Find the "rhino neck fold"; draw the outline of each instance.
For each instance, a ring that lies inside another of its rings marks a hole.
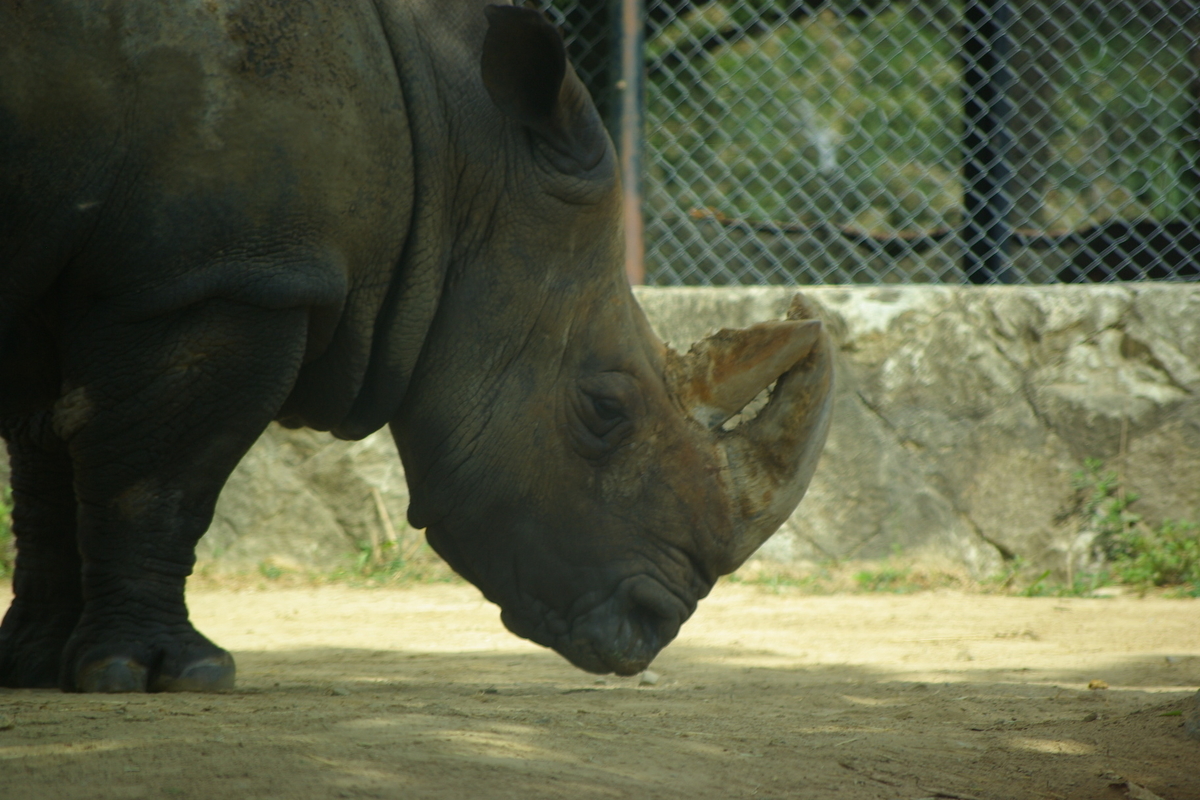
[[[400,102],[408,120],[412,178],[408,225],[403,248],[391,271],[388,292],[375,321],[370,359],[362,388],[350,412],[331,432],[342,439],[361,439],[393,420],[408,388],[438,309],[451,259],[451,248],[445,244],[453,240],[453,222],[449,212],[450,192],[445,182],[452,138],[449,121],[440,111],[447,107],[438,90],[440,82],[434,74],[442,67],[429,59],[437,49],[421,47],[416,40],[430,26],[419,10],[388,0],[377,0],[375,6],[392,54]]]

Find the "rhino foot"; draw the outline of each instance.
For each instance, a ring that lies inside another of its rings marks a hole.
[[[79,604],[26,603],[19,599],[13,602],[0,625],[0,686],[11,688],[52,688],[58,686],[62,653],[80,617],[81,609]]]
[[[236,668],[232,655],[213,644],[188,625],[186,630],[145,635],[132,639],[127,631],[114,632],[108,638],[86,629],[76,631],[64,657],[61,684],[64,691],[117,693],[122,692],[160,692],[169,691],[216,692],[232,690],[235,686]]]

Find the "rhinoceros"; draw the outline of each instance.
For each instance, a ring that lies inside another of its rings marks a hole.
[[[554,27],[532,9],[457,0],[0,0],[0,425],[10,456],[17,557],[13,601],[0,627],[0,685],[82,691],[223,690],[234,683],[234,659],[190,624],[183,588],[222,486],[238,461],[273,419],[357,439],[389,424],[410,484],[410,521],[449,564],[498,606],[510,631],[556,650],[583,670],[632,674],[643,669],[673,637],[720,575],[733,571],[791,514],[811,478],[829,423],[833,349],[813,307],[800,298],[787,319],[718,333],[679,355],[651,330],[624,277],[621,199],[614,149]],[[732,419],[770,386],[767,406]]]

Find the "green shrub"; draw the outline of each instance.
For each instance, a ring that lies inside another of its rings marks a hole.
[[[1138,498],[1137,494],[1123,491],[1118,474],[1114,471],[1103,469],[1103,463],[1097,459],[1086,459],[1083,469],[1072,476],[1075,489],[1085,494],[1081,510],[1084,528],[1095,533],[1095,546],[1106,561],[1113,562],[1128,555],[1123,537],[1125,532],[1141,522],[1141,516],[1128,509]]]
[[[1200,525],[1191,521],[1165,520],[1156,527],[1149,526],[1129,508],[1137,499],[1137,494],[1123,492],[1116,472],[1103,470],[1100,460],[1088,459],[1083,470],[1075,474],[1075,488],[1087,493],[1082,508],[1085,528],[1095,532],[1094,546],[1107,564],[1109,577],[1117,582],[1141,588],[1172,586],[1183,587],[1191,594],[1200,594]]]
[[[1181,586],[1190,584],[1200,591],[1200,526],[1194,522],[1166,520],[1155,529],[1139,526],[1119,537],[1116,557],[1112,561],[1112,573],[1120,582],[1141,587],[1160,586]]]

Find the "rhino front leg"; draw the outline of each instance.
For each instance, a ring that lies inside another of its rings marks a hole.
[[[50,414],[44,412],[7,419],[0,423],[0,435],[5,439],[11,460],[14,507],[13,527],[18,549],[13,585],[14,599],[0,626],[0,686],[26,688],[44,688],[58,685],[60,662],[64,647],[82,612],[80,561],[76,540],[76,504],[72,484],[72,468],[65,444],[53,433]]]
[[[230,654],[204,637],[190,624],[183,589],[194,563],[194,546],[210,524],[217,496],[229,474],[282,405],[298,372],[305,346],[306,315],[303,309],[269,311],[222,300],[207,300],[174,315],[145,322],[96,324],[73,341],[65,372],[67,390],[56,409],[56,426],[68,441],[75,472],[84,609],[64,652],[60,684],[65,691],[217,691],[233,687],[236,667]]]

